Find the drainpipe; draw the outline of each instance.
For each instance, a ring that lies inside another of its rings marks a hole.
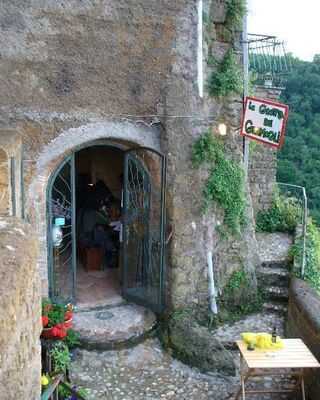
[[[215,287],[213,271],[212,253],[210,250],[207,254],[208,273],[209,287],[209,297],[210,309],[213,314],[218,314],[217,304],[216,299],[217,295]]]

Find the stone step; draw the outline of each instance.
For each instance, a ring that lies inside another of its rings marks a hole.
[[[276,313],[280,315],[286,315],[288,311],[288,306],[282,302],[277,302],[273,301],[275,302],[267,302],[263,304],[263,309],[267,312],[272,313]]]
[[[78,311],[74,313],[73,324],[73,329],[80,334],[80,346],[89,350],[109,350],[127,348],[142,342],[155,331],[157,324],[157,320],[155,314],[151,311],[143,307],[134,304],[124,303],[125,304],[111,306],[95,309]]]
[[[273,267],[262,267],[257,270],[257,275],[258,279],[264,287],[265,286],[274,286],[287,287],[289,286],[289,282],[290,276],[288,270],[284,269],[285,268]]]
[[[284,259],[285,260],[271,261],[266,261],[261,263],[261,267],[264,268],[268,268],[285,270],[289,272],[290,267],[291,263],[288,260]]]
[[[267,287],[266,286],[263,290],[267,298],[273,300],[284,302],[288,302],[289,295],[289,291],[287,287],[271,286]]]

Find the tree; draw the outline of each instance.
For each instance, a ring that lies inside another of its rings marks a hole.
[[[291,57],[292,70],[289,74],[286,88],[282,94],[281,98],[282,102],[288,104],[290,108],[289,118],[287,128],[285,144],[278,154],[278,181],[305,186],[309,200],[309,206],[311,214],[319,225],[320,221],[320,54],[316,54],[312,62],[307,62]]]

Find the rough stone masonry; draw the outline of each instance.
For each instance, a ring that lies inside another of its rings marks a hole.
[[[12,273],[17,277],[1,289],[1,301],[11,301],[9,322],[17,335],[21,334],[20,351],[25,352],[20,361],[25,361],[27,369],[36,360],[39,329],[37,323],[27,337],[22,331],[22,323],[11,318],[23,309],[26,321],[37,321],[39,278],[41,278],[42,294],[48,294],[46,196],[49,178],[64,159],[80,147],[99,141],[120,143],[126,148],[145,145],[162,151],[168,158],[167,214],[173,235],[167,250],[167,296],[169,305],[175,308],[192,303],[206,303],[208,290],[206,256],[208,251],[213,251],[215,274],[218,286],[222,288],[234,271],[244,267],[251,279],[248,294],[256,290],[255,267],[257,263],[252,206],[248,189],[247,224],[241,236],[222,238],[216,229],[224,217],[218,206],[205,215],[202,212],[202,192],[208,171],[193,169],[191,159],[192,144],[208,129],[215,131],[219,120],[224,120],[228,126],[228,134],[225,139],[229,156],[242,163],[242,142],[237,133],[243,101],[238,95],[222,99],[210,98],[205,89],[203,98],[199,96],[198,79],[198,0],[24,0],[2,0],[0,8],[0,120],[1,187],[9,187],[1,211],[26,217],[31,224],[39,250],[36,262],[31,261],[33,256],[27,233],[22,241],[18,233],[10,237],[11,225],[5,227],[3,246],[21,246],[21,251],[11,254],[10,248],[4,248],[4,261],[16,256]],[[233,45],[241,63],[239,40],[233,44],[223,39],[219,33],[225,19],[225,0],[203,0],[208,22],[204,23],[203,65],[205,81],[211,71],[207,62],[210,55],[220,61],[228,49]],[[5,347],[12,346],[19,341],[1,329]],[[8,360],[11,369],[19,364],[17,360]],[[9,162],[16,160],[15,177]],[[2,160],[7,160],[7,170],[3,165]],[[25,382],[23,375],[16,382]],[[5,269],[0,271],[7,280]],[[37,380],[36,373],[29,382]],[[4,175],[8,182],[3,182]]]
[[[40,396],[40,373],[41,369],[40,346],[41,317],[40,312],[40,278],[36,267],[37,249],[37,243],[33,235],[31,227],[13,218],[0,218],[0,279],[1,283],[0,290],[0,374],[1,400],[13,400],[19,398],[26,398],[32,400],[38,400]]]
[[[75,150],[75,136],[77,145],[84,145],[97,139],[125,141],[129,147],[143,142],[144,138],[155,136],[168,159],[168,221],[174,232],[168,251],[168,302],[175,307],[196,301],[206,301],[207,286],[206,255],[208,250],[213,251],[215,268],[218,284],[222,287],[232,272],[244,266],[249,272],[253,289],[256,285],[254,270],[256,263],[254,233],[252,227],[252,209],[248,192],[248,224],[241,237],[221,238],[215,229],[222,221],[222,212],[218,208],[207,215],[202,215],[202,190],[206,172],[194,170],[191,163],[191,145],[207,129],[214,129],[222,117],[228,124],[229,134],[226,140],[231,157],[241,161],[242,143],[236,131],[239,126],[241,107],[241,96],[232,96],[227,99],[209,98],[205,91],[204,98],[200,97],[197,83],[198,19],[198,0],[142,0],[28,1],[23,2],[3,0],[1,4],[0,37],[1,54],[0,69],[0,134],[10,129],[11,135],[20,138],[18,154],[22,154],[23,185],[15,185],[17,192],[24,187],[25,213],[34,226],[40,248],[38,263],[41,274],[43,293],[47,292],[46,191],[48,179],[64,158]],[[204,78],[211,72],[206,62],[209,55],[221,59],[232,43],[220,39],[219,29],[225,18],[225,1],[207,1],[203,4],[210,23],[204,24],[205,38],[203,53]],[[116,136],[110,128],[110,123],[117,125],[117,131],[122,132],[121,127],[129,126],[129,134]],[[130,128],[141,132],[140,141],[130,134]],[[105,128],[96,133],[94,123]],[[14,199],[21,199],[21,194],[17,193]]]

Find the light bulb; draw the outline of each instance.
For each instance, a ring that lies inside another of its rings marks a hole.
[[[220,123],[218,126],[218,130],[220,135],[222,136],[226,136],[227,134],[227,127],[224,123]]]

